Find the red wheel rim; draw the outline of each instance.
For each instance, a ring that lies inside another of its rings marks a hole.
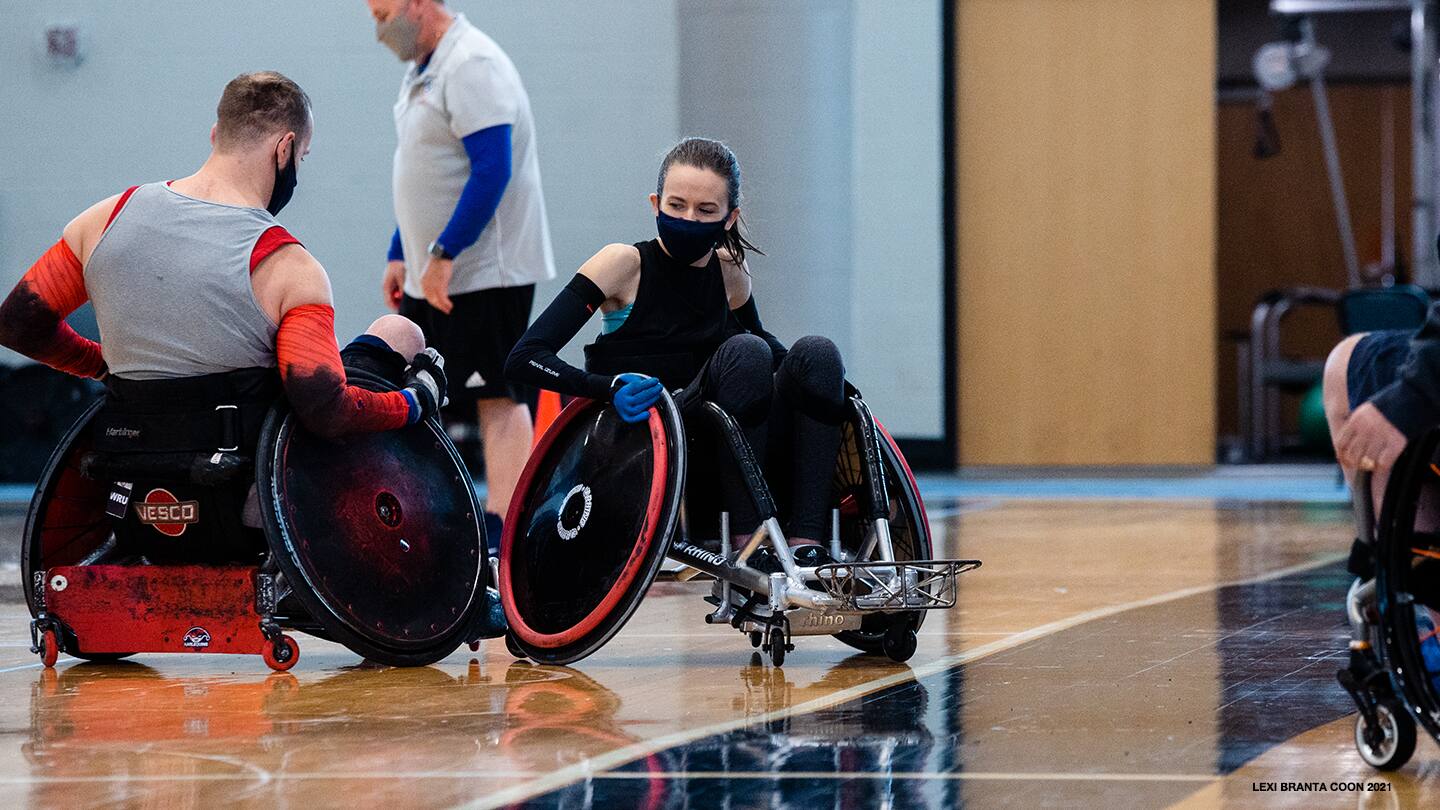
[[[538,443],[521,475],[504,524],[500,557],[500,592],[512,633],[520,640],[535,647],[551,649],[574,643],[595,630],[612,613],[645,565],[647,555],[659,525],[659,518],[666,494],[666,483],[663,475],[655,475],[649,489],[644,526],[622,571],[605,596],[580,622],[560,632],[552,633],[537,631],[526,623],[516,605],[513,592],[511,562],[514,558],[515,535],[522,521],[525,499],[520,494],[529,492],[551,448],[567,426],[591,406],[593,400],[577,399],[564,409]],[[651,408],[647,423],[655,454],[656,470],[663,470],[668,462],[668,450],[664,423],[657,409]]]

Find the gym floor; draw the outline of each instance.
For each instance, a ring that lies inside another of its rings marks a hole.
[[[363,795],[372,805],[493,807],[749,807],[1166,806],[1440,807],[1440,750],[1423,738],[1414,760],[1397,774],[1377,775],[1353,752],[1353,706],[1333,678],[1345,651],[1343,558],[1351,538],[1349,508],[1330,468],[1315,467],[1141,479],[1107,476],[925,478],[922,483],[940,554],[985,559],[986,566],[963,577],[958,608],[928,615],[917,654],[907,665],[862,655],[828,637],[800,637],[782,669],[771,668],[736,632],[703,624],[705,583],[658,582],[630,623],[606,648],[572,668],[514,661],[498,640],[425,669],[371,668],[341,647],[304,636],[297,668],[272,675],[258,657],[155,654],[108,666],[63,659],[48,671],[28,651],[26,608],[11,600],[0,612],[0,792],[16,806],[200,808],[228,802],[259,806],[340,807]],[[6,536],[17,537],[24,504],[13,504],[0,517]],[[1323,782],[1324,792],[1282,791],[1293,782]]]

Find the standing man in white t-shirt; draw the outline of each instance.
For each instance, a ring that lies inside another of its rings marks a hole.
[[[533,120],[528,97],[512,61],[493,40],[438,0],[367,0],[377,27],[377,38],[408,65],[394,110],[398,141],[393,164],[394,205],[397,223],[381,288],[387,304],[422,326],[428,342],[445,355],[453,403],[477,402],[488,489],[486,523],[492,545],[498,543],[500,524],[532,444],[532,423],[521,393],[506,381],[503,369],[507,356],[528,325],[536,282],[556,275],[541,185]]]

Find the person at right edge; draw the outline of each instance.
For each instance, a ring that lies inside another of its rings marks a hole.
[[[730,149],[716,140],[689,137],[664,157],[655,193],[649,196],[659,237],[635,244],[609,244],[588,260],[519,341],[505,366],[508,377],[568,395],[610,401],[625,422],[642,423],[663,388],[682,389],[676,398],[687,424],[703,401],[713,401],[737,419],[757,457],[764,460],[768,480],[788,482],[789,498],[777,498],[793,555],[802,567],[832,562],[823,545],[845,404],[844,366],[838,348],[825,337],[805,336],[788,349],[761,325],[745,257],[747,250],[759,252],[741,231],[741,168]],[[760,522],[734,464],[720,464],[721,494],[739,544]],[[602,313],[602,335],[586,347],[586,370],[568,365],[557,356],[597,309]],[[778,561],[762,547],[751,561],[760,570],[778,570]]]
[[[1323,402],[1337,459],[1352,490],[1359,472],[1371,473],[1370,499],[1377,520],[1393,467],[1408,444],[1440,424],[1440,305],[1432,304],[1426,321],[1418,331],[1389,330],[1355,334],[1345,338],[1329,353],[1323,375]],[[1417,593],[1416,628],[1426,669],[1436,690],[1440,690],[1440,643],[1435,629],[1440,620],[1440,605],[1431,593]],[[1414,527],[1418,535],[1433,535],[1440,526],[1435,500],[1436,484],[1428,483],[1417,507]],[[1375,576],[1375,550],[1357,537],[1347,569],[1362,581]],[[1419,560],[1422,566],[1432,566],[1434,560]]]

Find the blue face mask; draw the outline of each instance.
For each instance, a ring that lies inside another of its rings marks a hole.
[[[672,258],[684,264],[693,263],[712,249],[723,239],[726,231],[726,218],[713,222],[702,222],[672,217],[660,211],[657,215],[657,230],[665,248]]]

